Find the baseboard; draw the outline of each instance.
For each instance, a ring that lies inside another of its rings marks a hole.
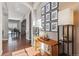
[[[1,49],[0,54],[1,57],[3,51]]]

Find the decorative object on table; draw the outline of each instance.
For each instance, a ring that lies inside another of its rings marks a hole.
[[[40,39],[49,40],[48,35],[48,33],[46,32],[41,32],[40,35]]]
[[[56,2],[51,2],[51,9],[54,9],[58,7],[58,3]]]
[[[46,31],[44,37],[46,38],[44,40],[48,41],[49,40],[48,33]]]
[[[57,22],[52,22],[51,25],[51,31],[57,31],[57,24],[58,26]]]
[[[49,12],[50,10],[50,2],[48,2],[45,7],[46,7],[46,12]]]

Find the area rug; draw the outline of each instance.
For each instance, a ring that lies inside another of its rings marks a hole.
[[[12,52],[12,56],[27,56],[27,52],[26,54],[25,49],[21,49],[23,50],[20,50]]]
[[[28,47],[30,48],[25,48],[25,51],[27,51],[27,54],[30,56],[39,56],[40,54],[40,52],[35,50],[33,47]]]
[[[38,56],[40,52],[38,51],[34,51],[36,50],[32,47],[28,47],[30,48],[26,48],[16,51],[12,52],[12,56]]]

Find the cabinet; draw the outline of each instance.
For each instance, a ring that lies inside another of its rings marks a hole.
[[[59,55],[64,56],[74,55],[74,25],[61,25],[63,26],[58,26],[58,44],[59,42],[58,49],[59,50],[58,53]],[[61,52],[59,51],[62,50]],[[62,30],[61,31],[61,29],[62,29]],[[62,32],[62,33],[61,34],[61,32]],[[61,47],[62,47],[62,48],[61,49]]]

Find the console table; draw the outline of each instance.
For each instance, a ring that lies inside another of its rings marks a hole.
[[[44,44],[44,48],[45,48],[44,52],[51,56],[58,56],[58,43],[57,45],[58,42],[52,39],[46,40],[43,39],[39,37],[38,36],[35,40],[35,49],[41,51],[42,49],[41,48],[42,44],[41,46],[42,42]]]

